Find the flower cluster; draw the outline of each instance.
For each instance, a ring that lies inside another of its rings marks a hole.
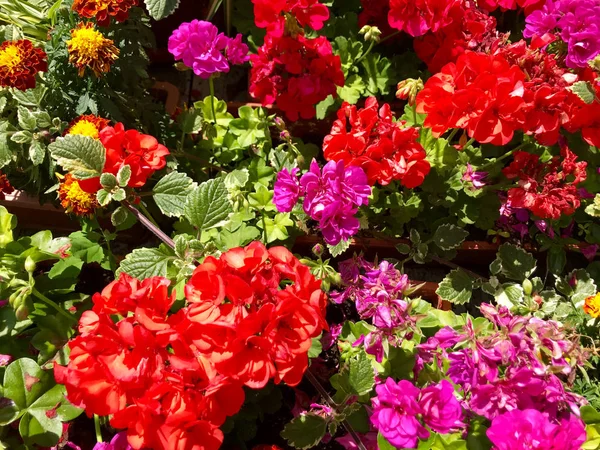
[[[97,22],[100,26],[108,26],[112,17],[118,22],[122,22],[126,21],[129,15],[129,10],[138,4],[138,0],[74,0],[72,8],[78,15],[84,18],[95,18]]]
[[[589,315],[594,318],[600,317],[600,293],[595,294],[597,295],[591,296],[586,298],[583,309],[585,313]]]
[[[558,424],[565,420],[579,421],[578,416],[579,406],[585,401],[580,397],[566,391],[563,381],[567,383],[576,377],[576,369],[587,357],[577,338],[569,337],[561,324],[532,317],[514,316],[504,307],[497,308],[483,303],[480,311],[493,324],[493,329],[476,328],[470,318],[460,332],[448,327],[444,328],[426,342],[418,346],[419,356],[416,368],[418,373],[426,364],[448,364],[447,373],[453,383],[460,387],[465,397],[465,404],[471,411],[492,421],[510,411],[532,409],[544,413],[551,424]]]
[[[80,78],[84,75],[86,68],[90,68],[98,78],[104,73],[109,72],[112,65],[118,58],[120,51],[115,46],[113,41],[107,38],[99,31],[94,26],[91,22],[85,23],[81,22],[76,28],[71,31],[71,39],[67,41],[67,45],[69,54],[69,62],[77,68]]]
[[[263,244],[256,242],[247,247],[230,250],[219,258],[209,257],[197,268],[185,288],[188,305],[174,314],[169,313],[175,299],[175,292],[169,295],[169,281],[157,276],[141,282],[125,274],[93,297],[93,310],[84,312],[79,325],[79,335],[69,343],[71,357],[68,366],[55,366],[56,381],[66,385],[70,401],[86,410],[87,415],[111,415],[110,424],[118,429],[126,429],[128,443],[135,450],[146,448],[170,450],[218,449],[224,434],[218,429],[228,417],[238,412],[244,400],[243,385],[255,388],[263,388],[270,379],[295,385],[300,382],[308,364],[308,352],[312,341],[327,325],[324,318],[327,299],[308,267],[304,266],[284,247],[266,249]]]
[[[524,32],[524,37],[540,37],[549,34],[555,35],[567,44],[567,50],[566,63],[569,68],[583,68],[600,53],[600,26],[596,20],[600,15],[600,0],[546,0],[542,8],[530,14],[526,19],[526,26]]]
[[[561,158],[555,157],[547,163],[541,163],[539,156],[520,151],[515,152],[513,162],[503,170],[504,175],[509,179],[518,181],[518,186],[508,190],[508,201],[511,207],[527,209],[537,216],[542,219],[558,219],[563,215],[572,215],[580,205],[580,194],[576,186],[586,180],[586,161],[576,162],[577,156],[564,146],[561,151]]]
[[[322,172],[317,162],[313,160],[310,167],[310,171],[304,174],[299,181],[297,177],[298,169],[293,169],[291,173],[286,169],[279,172],[275,185],[274,202],[280,212],[290,212],[298,200],[300,196],[304,197],[303,206],[305,213],[312,219],[318,221],[325,240],[329,245],[336,245],[342,240],[346,240],[358,232],[360,225],[359,220],[355,217],[360,206],[367,205],[371,190],[365,173],[361,168],[352,166],[346,167],[343,161],[331,161],[324,166]]]
[[[460,56],[456,63],[448,63],[440,72],[429,79],[417,97],[417,112],[428,114],[424,124],[432,129],[433,136],[438,137],[450,128],[461,128],[466,130],[469,136],[482,143],[491,143],[495,145],[506,145],[523,122],[523,99],[525,74],[519,67],[512,65],[502,56],[469,52]]]
[[[268,34],[263,45],[258,50],[258,54],[251,56],[252,68],[250,76],[250,94],[264,105],[275,105],[283,111],[290,120],[295,121],[300,117],[307,119],[313,118],[316,113],[315,105],[331,95],[336,95],[337,87],[344,85],[344,75],[342,71],[340,57],[334,54],[330,43],[325,37],[309,38],[302,35],[280,37]]]
[[[429,30],[436,32],[441,28],[449,24],[451,19],[449,12],[453,5],[460,0],[390,0],[390,10],[388,16],[390,26],[396,29],[403,31],[415,37],[424,35]]]
[[[27,40],[18,40],[14,41],[5,41],[0,46],[0,87],[12,87],[23,91],[35,87],[36,83],[36,73],[47,71],[47,57],[45,52],[41,49],[34,47],[31,41]]]
[[[260,28],[266,28],[269,34],[280,37],[284,34],[288,17],[292,16],[300,27],[309,27],[315,30],[320,30],[323,26],[324,22],[329,19],[329,12],[328,8],[317,0],[252,0],[254,7],[254,17],[256,26]]]
[[[143,134],[135,130],[125,130],[123,123],[119,123],[114,126],[106,126],[99,131],[99,138],[106,150],[106,161],[102,172],[116,175],[123,166],[128,165],[131,169],[131,176],[127,186],[134,188],[142,187],[154,172],[165,167],[166,163],[165,157],[169,154],[169,150],[158,142],[154,137]],[[100,189],[100,183],[99,176],[78,182],[86,192],[95,193]]]
[[[244,249],[240,248],[228,251],[218,259],[209,257],[196,269],[185,290],[190,305],[187,311],[187,316],[192,324],[187,333],[207,359],[213,362],[217,372],[253,388],[263,388],[270,379],[294,386],[300,382],[308,364],[308,351],[311,346],[311,340],[326,328],[325,313],[327,298],[320,288],[320,282],[285,247],[276,247],[267,250],[263,244],[255,242]],[[280,288],[281,283],[287,283],[285,289]]]
[[[361,337],[354,345],[362,345],[367,353],[375,356],[377,362],[382,362],[384,356],[384,347],[391,345],[400,345],[405,335],[415,330],[415,320],[410,314],[409,302],[404,298],[410,290],[408,276],[402,273],[393,265],[386,261],[376,264],[366,261],[361,255],[339,263],[339,268],[345,290],[332,293],[331,298],[336,304],[349,300],[355,303],[360,318],[370,320],[376,329]]]
[[[398,180],[405,187],[414,188],[422,184],[430,169],[424,149],[419,142],[419,132],[416,128],[408,127],[402,122],[394,122],[389,104],[383,104],[380,109],[378,103],[374,96],[366,100],[365,108],[360,109],[345,102],[338,112],[336,120],[329,135],[325,137],[323,144],[324,155],[327,160],[344,161],[345,165],[360,167],[366,172],[370,186],[376,183],[387,185],[393,180]]]
[[[61,179],[58,190],[58,197],[64,210],[69,213],[84,217],[93,215],[96,209],[100,206],[94,194],[86,192],[82,189],[79,181],[74,178],[71,174],[67,174],[64,176],[59,176]]]
[[[371,422],[380,433],[393,445],[398,448],[416,448],[419,439],[425,439],[429,437],[429,431],[424,427],[423,423],[436,432],[445,434],[457,430],[465,426],[462,422],[463,411],[460,402],[455,396],[453,386],[446,380],[422,389],[415,386],[409,381],[403,380],[397,383],[390,377],[385,382],[376,387],[377,396],[372,399],[373,411]]]
[[[494,450],[512,450],[522,448],[537,450],[580,450],[581,446],[586,440],[586,433],[585,428],[581,420],[571,417],[555,423],[550,422],[546,415],[534,409],[527,409],[523,410],[512,410],[494,419],[491,426],[487,431],[487,435],[494,446]]]
[[[93,310],[84,312],[80,320],[79,335],[70,341],[70,361],[66,367],[56,365],[54,369],[56,380],[65,385],[71,402],[85,409],[88,415],[111,415],[110,424],[119,429],[127,429],[128,443],[136,450],[143,448],[189,450],[200,447],[213,450],[218,449],[223,439],[223,434],[218,428],[228,416],[235,414],[243,403],[244,393],[240,384],[224,378],[205,367],[201,358],[196,357],[197,347],[179,330],[185,327],[183,313],[169,316],[168,312],[176,297],[168,294],[169,281],[158,276],[141,282],[122,273],[119,279],[94,296]],[[125,317],[116,322],[112,319],[113,314]]]
[[[570,132],[581,131],[581,135],[588,144],[596,147],[600,147],[600,108],[597,101],[588,104],[583,102],[577,95],[571,93],[567,101],[565,101],[565,108],[570,120],[564,127]],[[596,97],[600,99],[600,84],[596,75],[587,71],[579,76],[584,81],[588,81],[592,86]]]
[[[94,115],[82,115],[73,120],[69,125],[64,134],[67,135],[78,135],[87,136],[98,140],[100,136],[100,132],[110,124],[110,120]]]
[[[514,10],[518,8],[523,8],[526,14],[529,14],[543,6],[545,0],[479,0],[478,5],[483,9],[489,12],[492,12],[499,8],[503,11],[510,10]]]
[[[192,69],[197,76],[207,79],[216,73],[225,73],[230,71],[230,65],[244,64],[249,59],[247,46],[242,41],[242,37],[240,33],[234,38],[230,38],[219,32],[217,27],[210,22],[195,20],[191,22],[182,23],[172,34],[168,43],[168,51],[178,60],[182,60],[184,64]]]
[[[508,36],[496,30],[496,19],[492,16],[486,14],[470,0],[465,0],[464,2],[456,3],[448,13],[451,19],[449,24],[434,32],[430,31],[421,37],[414,40],[414,49],[418,57],[427,64],[429,71],[433,73],[439,72],[445,64],[457,61],[458,57],[468,51],[487,53],[493,48],[506,40]]]

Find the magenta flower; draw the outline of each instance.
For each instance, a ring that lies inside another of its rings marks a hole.
[[[274,195],[273,200],[279,212],[290,212],[292,211],[300,196],[300,184],[297,175],[300,169],[296,168],[292,169],[291,173],[285,168],[278,173],[274,188]]]
[[[1,354],[0,355],[0,367],[4,367],[8,365],[12,360],[13,359],[11,355]]]
[[[390,377],[385,382],[376,387],[377,397],[372,399],[373,411],[371,422],[380,433],[393,445],[399,448],[416,448],[419,439],[425,439],[429,437],[429,431],[417,420],[417,415],[422,414],[422,409],[418,402],[420,391],[410,381],[402,380],[397,383]]]
[[[488,172],[479,172],[473,171],[473,167],[467,162],[467,167],[465,172],[462,178],[463,181],[471,182],[474,190],[479,189],[486,185],[486,183],[482,181],[488,176]]]
[[[460,403],[454,394],[454,388],[447,380],[443,380],[439,383],[423,389],[419,400],[419,404],[423,411],[423,420],[427,426],[437,433],[446,434],[459,429],[464,426],[462,421],[463,411]]]
[[[572,34],[568,42],[568,54],[565,62],[568,67],[573,68],[582,68],[586,67],[588,62],[596,57],[600,52],[600,38],[599,36],[600,30],[598,26],[594,25],[581,32]]]
[[[329,245],[335,245],[357,233],[360,225],[358,220],[355,216],[360,206],[368,204],[368,198],[372,191],[368,184],[365,172],[359,167],[345,167],[344,162],[331,161],[325,165],[322,172],[314,159],[310,167],[310,171],[303,175],[300,182],[305,194],[304,205],[304,211],[314,220],[318,221],[325,240]]]
[[[487,435],[494,445],[494,450],[579,450],[586,439],[585,428],[581,420],[572,417],[557,424],[551,423],[543,413],[532,409],[514,410],[506,413],[494,419],[491,426],[487,431]]]
[[[113,437],[110,443],[102,442],[103,443],[98,443],[94,446],[93,450],[134,450],[129,444],[127,440],[127,432],[120,432]]]
[[[216,26],[209,22],[194,20],[190,22],[182,23],[179,28],[175,30],[169,39],[168,46],[169,52],[173,54],[176,60],[182,60],[186,66],[190,67],[196,75],[206,79],[216,73],[229,72],[229,63],[240,64],[248,60],[248,47],[241,42],[241,34],[234,39],[231,39],[219,32]]]

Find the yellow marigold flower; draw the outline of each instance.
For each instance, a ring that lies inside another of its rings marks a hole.
[[[95,140],[99,138],[100,131],[109,125],[110,121],[106,119],[93,115],[83,115],[72,121],[65,132],[65,135],[81,135],[91,137]]]
[[[18,40],[16,41],[7,41],[0,45],[0,87],[12,87],[20,90],[24,90],[34,88],[36,83],[35,77],[38,72],[47,70],[46,54],[43,50],[34,47],[31,41],[27,40]]]
[[[594,296],[591,296],[586,299],[583,308],[585,313],[586,313],[594,318],[600,317],[600,293],[598,293]]]
[[[100,206],[96,199],[96,195],[85,192],[80,186],[78,181],[69,173],[64,176],[59,175],[59,178],[62,179],[58,191],[58,195],[62,206],[66,212],[81,216],[89,216],[93,215],[96,209]]]
[[[107,38],[95,28],[92,23],[80,23],[77,28],[71,31],[71,38],[67,43],[69,54],[69,62],[77,67],[79,76],[83,76],[85,72],[86,67],[90,67],[98,78],[103,73],[109,72],[112,64],[118,59],[119,51],[114,45],[113,41]]]

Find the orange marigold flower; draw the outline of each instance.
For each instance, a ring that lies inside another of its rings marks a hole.
[[[83,76],[85,72],[86,67],[90,67],[98,78],[103,73],[109,72],[112,64],[118,59],[119,51],[114,45],[113,41],[107,38],[95,28],[92,23],[80,23],[77,28],[71,30],[71,38],[67,43],[69,54],[69,62],[77,67],[79,76]]]
[[[34,47],[31,41],[27,40],[17,40],[15,41],[7,41],[0,45],[0,87],[12,87],[23,91],[35,87],[36,83],[35,77],[38,72],[47,70],[47,66],[46,53],[41,49]]]
[[[585,313],[586,313],[594,318],[600,317],[600,293],[598,293],[594,296],[591,296],[586,299],[583,308]]]
[[[100,26],[108,26],[110,23],[110,17],[114,17],[117,22],[124,22],[128,17],[130,8],[138,4],[138,0],[75,0],[72,7],[73,11],[76,11],[79,16],[87,18],[95,18]]]
[[[4,200],[5,198],[5,194],[9,194],[13,192],[14,190],[13,186],[10,183],[8,179],[4,173],[3,175],[0,171],[0,200]]]
[[[107,119],[102,118],[95,115],[81,115],[70,123],[69,126],[65,132],[65,135],[81,135],[91,137],[94,139],[99,139],[100,131],[109,125],[110,121]]]
[[[96,209],[100,206],[96,199],[96,195],[85,192],[80,186],[78,181],[71,174],[67,174],[64,176],[58,176],[62,179],[58,191],[58,195],[62,206],[68,213],[72,213],[79,216],[89,216],[93,215]]]

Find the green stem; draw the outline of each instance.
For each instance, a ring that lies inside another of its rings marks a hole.
[[[414,126],[416,127],[418,124],[418,118],[416,110],[416,105],[413,105],[412,109],[413,115]]]
[[[486,164],[478,168],[478,170],[485,169],[496,164],[497,163],[506,159],[513,155],[514,153],[524,147],[528,143],[521,143],[520,145],[501,156],[495,159],[494,161],[486,163]]]
[[[447,139],[448,143],[450,144],[452,140],[458,132],[459,130],[458,128],[454,128],[449,135]]]
[[[396,36],[401,33],[401,31],[397,31],[380,40],[379,43],[380,44],[387,41],[388,40]]]
[[[167,245],[171,248],[175,248],[175,244],[173,240],[163,232],[158,226],[154,224],[143,214],[136,208],[127,201],[123,201],[122,205],[128,209],[136,218],[140,222],[158,238]]]
[[[32,294],[39,299],[54,309],[60,314],[67,318],[73,322],[77,322],[76,318],[62,308],[56,303],[41,293],[34,287],[32,290]]]
[[[264,241],[265,245],[268,245],[268,240],[267,236],[266,223],[264,211],[261,210],[261,214],[262,218],[263,227]]]
[[[216,126],[217,122],[215,106],[215,93],[213,77],[211,76],[209,79],[209,84],[211,100],[211,107],[213,118],[213,122]]]
[[[102,443],[103,441],[100,424],[100,418],[98,415],[94,415],[95,432],[97,441],[97,443]]]
[[[159,227],[158,223],[157,223],[144,205],[143,202],[139,202],[139,207],[143,214],[151,221],[154,226]]]
[[[372,40],[367,50],[359,59],[355,61],[353,65],[355,66],[368,56],[374,47],[376,43],[374,40]]]
[[[95,219],[95,223],[98,228],[103,236],[109,255],[109,260],[111,269],[113,272],[117,269],[116,258],[115,258],[111,248],[110,241],[110,240],[107,235],[106,232],[100,224],[96,216]]]

